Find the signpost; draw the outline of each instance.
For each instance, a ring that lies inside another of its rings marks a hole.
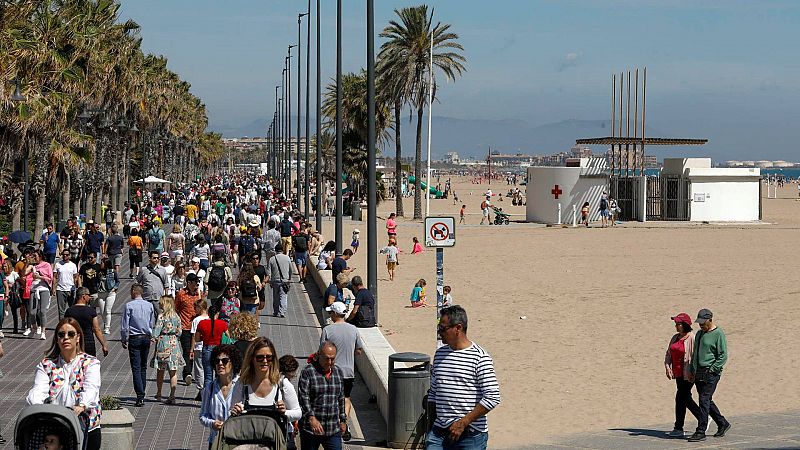
[[[432,248],[436,248],[436,310],[437,318],[436,325],[438,326],[444,299],[443,286],[444,288],[443,269],[443,252],[445,247],[453,247],[455,244],[455,217],[426,217],[424,230],[425,242],[426,247]],[[436,336],[437,344],[437,348],[443,345],[437,330]]]

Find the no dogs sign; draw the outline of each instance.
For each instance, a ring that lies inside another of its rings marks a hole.
[[[425,245],[428,247],[453,247],[455,244],[455,221],[454,217],[426,217],[425,222]]]

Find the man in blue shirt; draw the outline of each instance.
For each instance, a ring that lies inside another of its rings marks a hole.
[[[87,230],[85,242],[89,253],[95,253],[97,262],[101,260],[102,252],[102,245],[104,241],[104,235],[99,229],[99,225],[95,224],[93,220],[90,220],[87,224]]]
[[[46,230],[41,236],[40,242],[42,245],[43,259],[52,265],[55,263],[55,257],[58,251],[60,241],[58,233],[54,233],[53,223],[47,223]]]
[[[122,316],[120,333],[122,346],[128,349],[131,368],[133,377],[134,389],[137,397],[135,406],[140,407],[144,405],[147,364],[153,327],[155,323],[155,312],[152,304],[142,298],[144,288],[139,284],[134,284],[131,288],[131,300],[126,305]]]

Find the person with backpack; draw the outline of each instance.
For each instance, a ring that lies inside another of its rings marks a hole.
[[[284,318],[288,307],[288,295],[292,273],[291,266],[291,261],[288,255],[284,254],[282,246],[279,242],[275,248],[276,254],[270,260],[268,264],[268,272],[269,276],[268,281],[273,290],[273,316],[276,317]]]
[[[601,196],[598,207],[601,218],[601,228],[604,228],[608,226],[608,219],[610,214],[609,211],[609,205],[608,196],[606,192],[604,191]]]
[[[213,257],[214,261],[211,267],[207,270],[206,270],[204,282],[207,292],[207,297],[213,301],[222,295],[228,283],[233,277],[231,269],[225,263],[223,253],[214,253]]]
[[[153,222],[152,228],[147,232],[148,248],[149,251],[157,251],[159,254],[163,252],[164,248],[164,242],[166,238],[164,231],[160,227],[157,222]]]
[[[244,265],[247,261],[247,256],[258,250],[258,243],[255,236],[248,232],[242,234],[239,241],[239,261],[240,267]]]
[[[262,285],[262,281],[255,273],[252,263],[246,261],[242,267],[237,281],[239,286],[241,302],[240,311],[247,312],[257,315],[259,303],[258,290],[260,290]]]
[[[295,263],[301,283],[306,282],[307,266],[308,236],[305,227],[301,227],[300,232],[292,238],[295,255]]]

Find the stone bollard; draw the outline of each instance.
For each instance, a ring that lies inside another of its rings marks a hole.
[[[133,424],[135,420],[134,416],[125,408],[114,410],[103,410],[101,420],[102,449],[127,450],[134,450],[134,433]]]

